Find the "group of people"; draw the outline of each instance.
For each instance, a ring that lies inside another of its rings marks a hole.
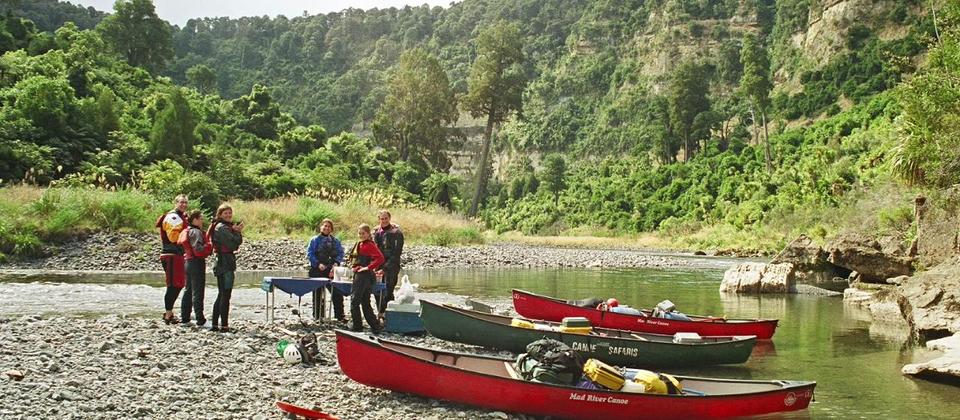
[[[168,324],[189,323],[193,314],[197,326],[204,327],[207,320],[204,315],[204,295],[206,279],[206,258],[216,253],[216,261],[213,272],[217,280],[218,296],[214,303],[211,330],[216,331],[229,331],[229,311],[236,270],[236,253],[243,241],[244,222],[235,222],[232,207],[227,204],[220,205],[208,228],[204,230],[204,215],[198,210],[188,212],[188,196],[180,195],[175,198],[175,208],[161,216],[156,223],[161,239],[160,260],[165,273],[166,283],[163,320]],[[319,228],[320,233],[310,240],[306,252],[310,267],[308,276],[333,278],[336,267],[349,265],[353,273],[351,308],[352,331],[361,331],[363,318],[375,334],[382,329],[387,303],[393,300],[400,270],[404,239],[401,229],[392,223],[390,211],[379,210],[376,230],[365,224],[358,225],[358,241],[346,256],[340,240],[334,236],[335,227],[332,220],[323,220]],[[341,322],[347,322],[344,310],[344,295],[336,288],[328,286],[331,293],[335,318]],[[372,294],[376,281],[384,281],[385,287],[383,294]],[[174,315],[173,308],[182,290],[180,319]],[[319,297],[314,293],[314,315],[319,316]],[[377,309],[376,314],[371,304],[371,294],[375,298]]]

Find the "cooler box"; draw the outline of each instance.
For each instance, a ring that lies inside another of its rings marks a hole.
[[[426,332],[419,315],[420,307],[419,303],[413,304],[403,304],[391,301],[387,305],[385,316],[385,331],[392,333],[405,334],[416,334]]]
[[[575,334],[588,335],[592,332],[592,327],[589,326],[585,327],[574,327],[560,326],[559,329],[560,332],[565,333]]]
[[[591,327],[591,323],[587,318],[583,317],[564,317],[562,320],[562,326],[565,327],[576,328],[580,328]]]
[[[673,338],[673,342],[679,344],[694,344],[702,342],[702,337],[698,333],[688,332],[676,332]]]

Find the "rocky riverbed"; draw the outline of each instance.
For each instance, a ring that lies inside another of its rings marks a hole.
[[[584,249],[540,247],[515,244],[497,244],[456,247],[443,247],[411,244],[404,248],[403,263],[406,268],[504,267],[634,268],[724,268],[732,263],[727,259],[627,250]],[[152,234],[125,234],[102,232],[85,238],[76,240],[48,249],[46,257],[32,260],[12,261],[0,265],[0,269],[91,270],[126,271],[160,271],[158,259],[158,239]],[[238,262],[238,270],[306,270],[306,240],[285,239],[272,240],[248,240],[240,249]]]
[[[21,316],[0,318],[0,395],[4,395],[0,418],[162,418],[177,419],[222,418],[267,419],[281,417],[274,401],[281,400],[310,408],[316,408],[344,419],[374,418],[378,419],[525,418],[519,415],[494,412],[371,388],[354,382],[341,373],[336,364],[334,329],[337,325],[331,322],[305,324],[289,322],[282,326],[296,333],[316,332],[325,362],[312,366],[286,364],[274,350],[279,339],[290,338],[282,329],[243,319],[234,322],[236,333],[219,333],[193,327],[164,325],[160,320],[137,317],[111,316],[99,318]],[[386,334],[385,338],[462,351],[466,346],[426,337],[411,338]],[[472,353],[502,354],[471,348]]]

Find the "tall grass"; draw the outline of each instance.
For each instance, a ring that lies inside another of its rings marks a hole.
[[[362,222],[376,227],[378,207],[376,200],[368,200],[354,195],[340,202],[308,197],[288,197],[265,201],[239,201],[231,203],[234,208],[235,217],[246,222],[245,235],[255,239],[266,239],[282,237],[305,239],[316,233],[323,219],[333,219],[338,236],[351,241],[355,236],[355,230]],[[477,224],[464,217],[448,213],[439,208],[391,207],[392,221],[401,227],[408,242],[447,245],[483,243],[484,239]]]
[[[144,231],[150,229],[157,214],[161,213],[165,207],[152,197],[141,192],[124,190],[112,191],[94,189],[56,188],[42,189],[23,185],[0,188],[0,254],[30,256],[40,254],[45,242],[59,242],[80,234],[105,229],[119,231]]]
[[[131,232],[147,232],[152,230],[157,216],[170,209],[171,204],[136,190],[111,190],[87,188],[55,187],[45,189],[24,185],[0,188],[0,262],[8,255],[33,256],[42,253],[44,244],[58,242],[80,235],[100,230]],[[288,197],[262,201],[239,201],[231,203],[237,220],[243,220],[247,227],[244,234],[250,239],[274,239],[283,237],[305,240],[316,233],[322,220],[332,218],[337,228],[337,235],[349,241],[355,238],[357,227],[361,222],[376,226],[378,209],[385,207],[391,211],[394,222],[400,225],[408,242],[447,246],[484,243],[484,236],[475,222],[436,207],[420,208],[391,199],[376,191],[341,195],[327,199],[318,197]],[[395,207],[381,205],[391,202]]]

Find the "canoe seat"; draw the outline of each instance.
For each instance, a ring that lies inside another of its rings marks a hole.
[[[636,334],[631,334],[631,337],[638,340],[645,341],[650,341],[645,338]]]
[[[516,379],[521,379],[522,381],[522,378],[516,371],[512,362],[504,362],[504,365],[507,372],[511,378]]]
[[[451,355],[443,354],[437,354],[434,361],[437,363],[450,366],[455,366],[458,358]]]

